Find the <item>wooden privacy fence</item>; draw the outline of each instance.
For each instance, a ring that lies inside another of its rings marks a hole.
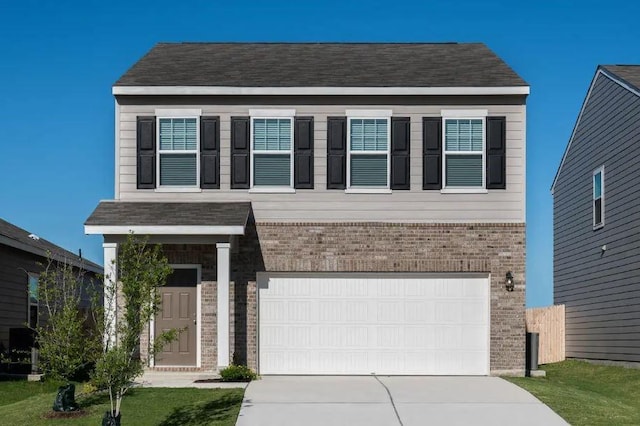
[[[556,305],[542,308],[532,308],[526,309],[526,331],[539,333],[539,348],[538,363],[543,364],[557,362],[565,360],[565,305]]]

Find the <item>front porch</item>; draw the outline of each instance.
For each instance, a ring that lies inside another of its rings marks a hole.
[[[104,236],[105,289],[112,288],[117,282],[117,265],[118,247],[130,233],[147,238],[149,243],[163,245],[163,251],[174,270],[161,294],[163,309],[141,337],[140,354],[147,362],[149,372],[179,372],[193,374],[214,373],[231,364],[235,352],[239,362],[246,363],[249,350],[236,344],[244,339],[238,333],[246,335],[246,321],[236,329],[236,317],[246,317],[246,290],[239,292],[231,278],[231,255],[238,250],[239,238],[245,234],[250,211],[250,203],[148,203],[102,202],[87,221],[85,228],[86,234],[100,234]],[[154,357],[149,355],[149,347],[157,330],[181,328],[180,338]],[[108,314],[118,318],[118,304],[105,299],[105,307],[110,307]],[[237,304],[233,301],[240,292],[245,294]]]

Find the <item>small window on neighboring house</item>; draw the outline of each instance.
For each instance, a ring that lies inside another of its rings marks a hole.
[[[593,225],[594,229],[604,226],[604,196],[605,192],[604,177],[604,166],[602,166],[593,172]]]
[[[444,118],[444,168],[443,166],[445,188],[484,188],[484,148],[485,142],[484,119],[454,119]]]
[[[30,274],[28,276],[28,295],[29,299],[28,308],[28,323],[30,328],[35,328],[38,324],[39,309],[38,288],[38,276]]]
[[[389,188],[390,150],[390,118],[350,118],[348,125],[349,132],[348,155],[349,179],[348,188]]]
[[[293,143],[293,131],[292,118],[252,118],[252,160],[253,164],[252,187],[293,187],[293,157],[292,153]]]
[[[199,154],[198,143],[198,118],[158,118],[158,156],[159,186],[170,187],[197,187],[199,178],[198,158]]]

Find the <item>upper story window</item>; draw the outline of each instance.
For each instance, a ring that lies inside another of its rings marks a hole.
[[[267,118],[257,117],[252,119],[252,179],[252,187],[280,187],[293,188],[293,125],[291,117],[279,117]]]
[[[198,117],[184,117],[168,118],[158,117],[158,169],[159,173],[158,180],[160,187],[197,187],[199,183],[199,144]]]
[[[593,172],[593,227],[596,229],[604,226],[604,196],[605,192],[604,179],[604,166],[601,166]]]
[[[34,328],[38,325],[39,311],[38,286],[38,276],[30,274],[28,276],[28,291],[29,295],[28,310],[28,323],[30,328]]]
[[[445,188],[484,188],[485,177],[484,172],[485,120],[481,118],[444,118],[444,165],[443,169]]]
[[[348,168],[348,188],[389,188],[390,150],[390,118],[348,118],[348,158],[347,162]]]

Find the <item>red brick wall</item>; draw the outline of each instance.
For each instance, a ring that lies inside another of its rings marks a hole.
[[[231,255],[231,352],[238,360],[255,368],[257,363],[256,344],[257,340],[256,273],[262,271],[297,272],[478,272],[491,274],[491,349],[490,360],[492,372],[512,371],[523,372],[525,360],[525,224],[408,224],[386,223],[260,223],[249,225],[245,236],[240,238]],[[216,332],[215,245],[169,245],[164,248],[171,263],[203,263],[203,369],[214,369],[217,361],[215,352]],[[506,292],[504,284],[507,271],[512,271],[516,282],[515,292]]]

